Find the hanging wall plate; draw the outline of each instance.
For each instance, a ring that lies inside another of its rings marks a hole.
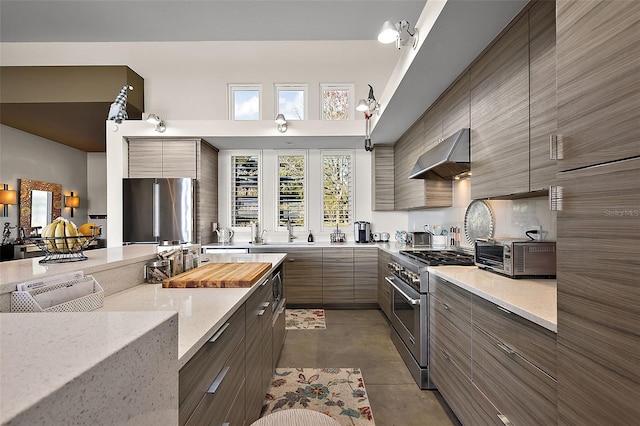
[[[468,242],[473,246],[476,238],[490,238],[493,236],[494,226],[494,218],[489,204],[483,200],[473,200],[466,209],[464,223],[464,229],[466,236]]]

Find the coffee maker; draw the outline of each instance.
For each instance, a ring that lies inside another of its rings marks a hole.
[[[369,243],[370,241],[371,229],[370,222],[362,221],[358,221],[354,223],[354,234],[355,234],[354,238],[356,243]]]

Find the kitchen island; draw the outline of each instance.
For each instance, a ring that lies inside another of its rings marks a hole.
[[[97,424],[101,423],[174,425],[178,423],[178,372],[200,348],[251,295],[257,287],[232,289],[203,288],[195,289],[163,289],[160,284],[141,284],[140,276],[126,278],[128,288],[106,297],[103,308],[93,312],[28,314],[0,313],[1,354],[0,424]],[[147,260],[155,257],[155,247],[146,245],[94,250],[88,261],[64,264],[40,265],[37,258],[3,263],[1,286],[5,297],[15,290],[16,283],[43,275],[82,270],[87,273],[121,274],[122,268],[132,265],[137,269]],[[284,254],[259,255],[204,255],[203,259],[219,262],[270,262],[273,270],[283,261]],[[104,293],[110,294],[107,284]]]

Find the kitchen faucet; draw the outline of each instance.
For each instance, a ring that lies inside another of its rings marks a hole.
[[[291,221],[289,211],[287,214],[287,220],[286,224],[288,233],[288,241],[289,243],[293,242],[293,240],[297,238],[294,234],[293,236],[293,225]]]

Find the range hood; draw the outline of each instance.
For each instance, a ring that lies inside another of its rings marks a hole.
[[[408,178],[419,179],[451,180],[454,176],[470,171],[470,128],[463,128],[434,147],[420,156]]]

